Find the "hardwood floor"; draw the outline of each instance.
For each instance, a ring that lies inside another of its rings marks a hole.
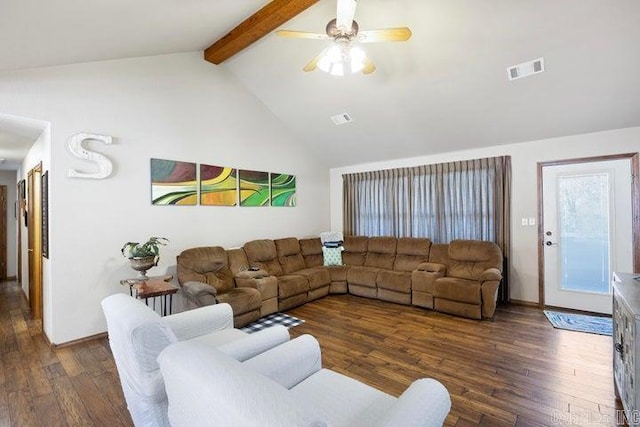
[[[612,338],[603,336],[554,329],[539,309],[520,306],[499,307],[493,321],[475,321],[410,307],[347,295],[334,295],[289,311],[291,315],[304,319],[306,323],[291,330],[293,337],[307,332],[317,337],[321,345],[324,366],[355,378],[396,396],[402,393],[414,379],[431,377],[443,382],[452,396],[452,409],[446,421],[447,426],[556,426],[560,425],[601,426],[617,425],[622,416],[620,403],[615,398],[612,377]]]
[[[32,320],[28,304],[19,286],[14,282],[0,283],[0,426],[30,427],[35,426],[131,426],[132,422],[125,405],[115,365],[106,339],[96,340],[75,346],[51,350],[42,333],[40,322]]]
[[[310,333],[317,337],[322,347],[324,366],[346,374],[394,395],[399,395],[413,380],[423,377],[434,377],[446,386],[452,397],[452,410],[446,421],[447,426],[613,426],[619,419],[619,405],[613,393],[611,358],[612,338],[553,329],[538,309],[519,306],[499,307],[494,321],[475,321],[404,306],[346,295],[334,295],[288,311],[307,322],[291,330],[292,336]],[[31,321],[28,306],[20,288],[14,282],[0,283],[0,426],[131,426],[107,340],[103,339],[56,350],[48,347],[37,322]]]

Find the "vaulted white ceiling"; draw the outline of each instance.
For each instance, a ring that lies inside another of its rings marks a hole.
[[[336,166],[517,142],[640,125],[640,2],[636,0],[386,0],[359,0],[356,18],[362,30],[407,25],[414,36],[406,43],[367,44],[363,46],[378,68],[374,74],[336,78],[319,71],[304,73],[301,68],[330,42],[286,39],[270,34],[220,66],[227,67],[287,126],[329,166]],[[43,2],[39,0],[4,0],[0,23],[0,70],[34,67],[204,49],[266,3],[254,0],[217,1],[213,0],[108,0]],[[322,0],[281,28],[320,32],[335,15],[335,0]],[[506,67],[543,56],[547,72],[511,82],[507,81]],[[329,117],[346,111],[354,118],[351,123],[335,127]]]

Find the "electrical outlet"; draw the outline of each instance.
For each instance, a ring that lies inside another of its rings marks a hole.
[[[531,226],[535,226],[536,224],[536,218],[534,217],[529,217],[528,220],[528,225]]]
[[[527,218],[522,218],[521,222],[522,226],[527,226],[528,224]]]

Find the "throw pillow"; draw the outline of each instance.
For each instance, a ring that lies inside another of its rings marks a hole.
[[[343,265],[341,252],[345,249],[341,246],[342,247],[332,248],[322,247],[323,252],[324,266],[330,266]]]

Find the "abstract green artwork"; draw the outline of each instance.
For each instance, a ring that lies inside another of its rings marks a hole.
[[[153,205],[197,205],[197,188],[196,163],[159,159],[151,159],[151,196]]]
[[[200,164],[200,205],[230,206],[235,206],[237,203],[237,180],[236,169],[228,167],[215,166],[211,165]]]
[[[244,170],[239,170],[240,204],[242,206],[269,206],[269,172],[263,172]]]
[[[279,174],[271,173],[270,177],[271,191],[271,206],[283,206],[292,207],[296,205],[296,179],[295,175]]]

